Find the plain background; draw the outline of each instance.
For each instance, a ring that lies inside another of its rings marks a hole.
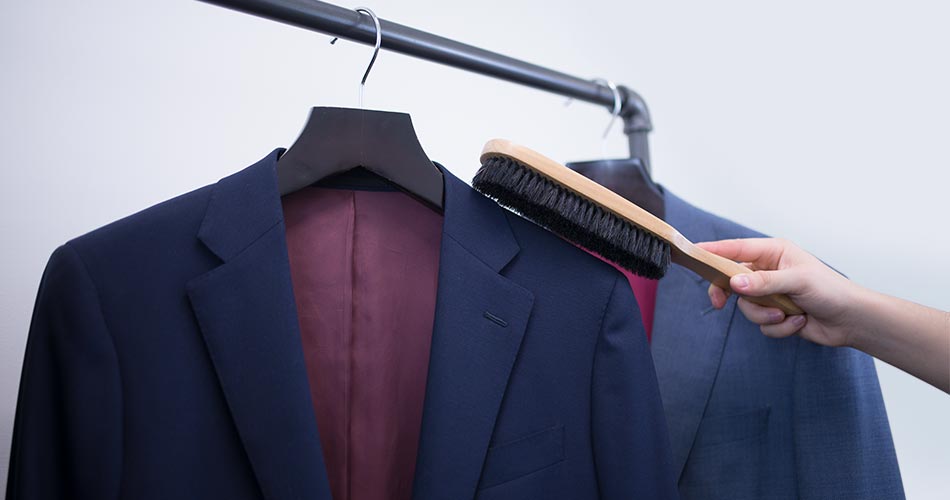
[[[652,141],[655,178],[673,192],[699,206],[762,231],[792,239],[863,284],[934,307],[950,310],[950,234],[948,230],[950,165],[950,70],[948,66],[950,7],[942,0],[889,2],[806,0],[780,3],[729,0],[717,2],[592,2],[487,0],[463,3],[377,0],[369,4],[381,17],[586,78],[605,77],[632,87],[645,97],[656,121]],[[344,40],[331,47],[329,37],[193,1],[94,0],[79,2],[3,2],[0,12],[0,231],[0,487],[5,481],[17,387],[33,302],[44,264],[56,246],[89,230],[232,173],[295,139],[312,104],[357,107],[358,83],[372,50]],[[599,158],[607,111],[579,101],[567,106],[562,97],[383,51],[370,77],[365,96],[366,107],[410,112],[427,153],[467,181],[474,174],[481,145],[492,137],[509,138],[563,161]],[[882,363],[877,364],[909,499],[942,499],[950,489],[950,397]],[[627,153],[618,123],[606,148],[613,157]]]

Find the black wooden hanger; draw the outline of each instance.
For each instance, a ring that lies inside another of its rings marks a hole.
[[[662,220],[665,215],[665,205],[663,191],[652,179],[649,170],[649,158],[632,156],[624,159],[608,159],[567,163],[566,166],[591,179],[644,209]],[[617,86],[610,81],[597,79],[609,87],[613,93],[615,102],[610,123],[604,133],[605,139],[620,112],[622,105],[622,97]],[[643,156],[648,156],[648,148],[644,147],[638,148]],[[631,147],[631,156],[636,153]]]
[[[419,142],[409,114],[362,109],[362,97],[359,109],[324,107],[314,107],[302,132],[295,142],[279,159],[277,165],[277,176],[279,191],[283,195],[293,192],[339,173],[361,167],[383,178],[440,210],[443,206],[444,183],[442,173],[426,155]],[[358,8],[357,12],[364,12],[371,16],[375,24],[377,37],[374,53],[361,82],[361,90],[374,63],[381,45],[381,32],[378,18],[370,9]]]

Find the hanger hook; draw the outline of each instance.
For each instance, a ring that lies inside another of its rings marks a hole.
[[[363,89],[369,74],[373,67],[381,47],[381,39],[382,37],[380,21],[377,15],[370,9],[366,7],[356,7],[355,11],[359,13],[365,13],[371,17],[374,23],[375,27],[376,38],[374,50],[372,57],[365,71],[360,84],[360,108],[362,108]],[[338,40],[338,37],[334,37],[330,43],[333,44]]]
[[[622,108],[622,96],[617,85],[612,81],[601,78],[596,78],[591,81],[606,85],[612,93],[614,98],[614,105],[611,114],[611,118],[603,134],[603,138],[606,139],[615,121],[620,115]]]
[[[614,105],[611,114],[612,114],[611,119],[603,135],[603,139],[607,137],[615,121],[620,115],[623,103],[622,100],[622,96],[617,85],[611,81],[601,78],[596,78],[591,80],[593,82],[602,84],[608,87],[611,91],[614,97]],[[573,102],[573,97],[568,97],[564,104],[565,106],[569,106]]]
[[[381,40],[382,36],[380,22],[378,16],[370,9],[366,7],[359,7],[354,10],[356,11],[365,13],[371,16],[375,26],[376,38],[373,55],[365,71],[361,81],[361,85],[364,85],[373,66],[376,60],[381,47]]]

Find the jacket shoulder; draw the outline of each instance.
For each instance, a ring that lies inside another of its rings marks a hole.
[[[521,265],[530,265],[534,272],[568,284],[576,290],[593,288],[610,290],[615,282],[623,276],[617,269],[587,252],[580,247],[548,230],[505,209],[505,214],[513,234],[521,249],[517,262]]]
[[[208,185],[159,203],[122,218],[70,240],[66,244],[82,251],[105,246],[122,246],[147,243],[160,244],[164,241],[173,241],[180,244],[180,236],[188,235],[193,238],[196,234],[205,213],[213,186]]]
[[[210,199],[213,186],[205,186],[142,210],[68,241],[65,245],[73,249],[84,264],[94,281],[104,286],[114,280],[125,282],[152,278],[173,269],[166,264],[173,261],[199,264],[211,261],[212,256],[198,240],[197,235]],[[190,266],[172,266],[176,269]]]
[[[666,221],[672,225],[687,238],[695,242],[725,239],[764,237],[766,235],[691,204],[665,189]]]

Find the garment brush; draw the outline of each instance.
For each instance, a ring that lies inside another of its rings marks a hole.
[[[481,167],[473,179],[474,188],[524,217],[603,257],[636,274],[651,279],[659,279],[665,274],[671,262],[684,266],[721,288],[729,290],[729,279],[734,275],[751,272],[749,268],[696,246],[670,225],[638,206],[599,184],[539,153],[506,140],[496,139],[486,143],[481,156]],[[802,310],[786,295],[775,295],[744,298],[759,305],[781,309],[787,314],[803,314]]]

